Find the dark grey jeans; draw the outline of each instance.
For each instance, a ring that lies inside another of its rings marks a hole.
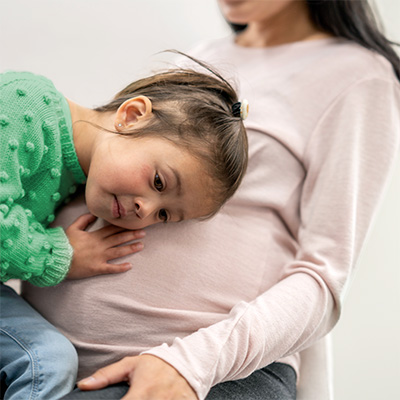
[[[296,400],[296,374],[292,367],[286,364],[280,363],[274,363],[264,368],[256,371],[248,377],[243,379],[221,383],[213,387],[207,396],[206,400]],[[68,395],[62,398],[62,400],[119,400],[125,395],[129,388],[125,382],[119,384],[110,386],[104,389],[96,391],[89,391],[83,392],[77,389]]]

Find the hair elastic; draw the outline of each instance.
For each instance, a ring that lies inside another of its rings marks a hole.
[[[243,99],[240,103],[240,101],[233,104],[232,107],[232,112],[234,117],[239,117],[243,120],[244,120],[248,117],[249,109],[249,104],[247,100],[245,99]]]

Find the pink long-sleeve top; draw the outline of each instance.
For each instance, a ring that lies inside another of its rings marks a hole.
[[[216,217],[206,222],[188,222],[148,228],[144,252],[129,257],[134,266],[128,273],[63,283],[53,288],[38,288],[25,284],[24,295],[38,310],[72,340],[80,355],[80,378],[88,375],[98,368],[126,356],[145,352],[160,357],[178,369],[196,391],[199,399],[204,399],[211,386],[223,381],[243,378],[255,370],[277,360],[291,364],[298,373],[301,360],[298,353],[330,331],[339,318],[344,295],[355,268],[360,251],[389,179],[399,147],[400,129],[400,86],[388,62],[380,56],[349,42],[332,39],[295,43],[269,48],[239,48],[230,37],[199,46],[192,54],[214,65],[225,75],[239,81],[241,96],[250,100],[250,115],[246,121],[250,145],[250,162],[244,182],[236,194]],[[67,226],[82,210],[82,203],[64,209],[58,221]]]

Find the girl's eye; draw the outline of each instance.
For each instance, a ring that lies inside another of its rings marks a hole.
[[[161,192],[164,188],[164,185],[161,179],[158,174],[159,173],[156,173],[154,179],[154,186],[156,189],[157,190]]]
[[[168,215],[166,210],[164,209],[160,209],[159,213],[158,214],[159,219],[163,221],[163,222],[167,222],[168,220]]]

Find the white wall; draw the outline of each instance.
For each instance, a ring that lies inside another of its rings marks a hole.
[[[334,356],[335,400],[375,400],[379,399],[392,400],[400,398],[400,390],[398,384],[400,376],[400,181],[400,159],[390,186],[363,251],[357,270],[357,274],[349,291],[342,316],[333,334]],[[400,42],[400,0],[374,0],[381,15],[389,38]]]
[[[161,58],[152,54],[165,49],[174,48],[185,51],[199,40],[224,36],[229,31],[218,11],[215,0],[0,0],[0,72],[9,69],[28,70],[48,76],[66,96],[86,106],[98,105],[108,100],[122,86],[146,72],[149,64]],[[400,391],[396,386],[400,373],[400,164],[372,231],[358,267],[358,273],[349,293],[342,318],[334,332],[335,388],[337,400],[357,400],[396,399]],[[375,0],[383,16],[390,37],[400,41],[400,0]]]
[[[131,82],[139,75],[146,73],[150,63],[162,58],[154,54],[160,51],[172,48],[187,50],[196,42],[202,39],[223,36],[229,31],[221,16],[215,0],[35,0],[0,0],[0,70],[11,69],[21,69],[39,73],[52,79],[60,91],[73,100],[87,106],[94,106],[110,99],[122,86]]]

